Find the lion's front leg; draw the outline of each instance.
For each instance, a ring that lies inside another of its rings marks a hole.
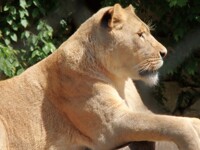
[[[178,149],[174,143],[170,142],[162,141],[164,142],[157,142],[156,145],[156,149],[154,150],[178,150]],[[200,138],[200,120],[196,118],[187,118],[190,123],[191,121],[192,125],[196,131],[199,136],[199,140]]]
[[[200,123],[198,119],[192,120],[189,118],[178,117],[159,115],[149,115],[141,113],[136,113],[128,112],[127,110],[127,113],[120,117],[122,118],[116,119],[115,123],[119,136],[126,140],[131,141],[145,141],[143,140],[150,141],[157,141],[161,140],[168,141],[172,141],[176,143],[180,150],[200,150],[200,140],[198,131],[200,126],[196,125],[196,127],[193,122],[197,122],[198,124]]]
[[[200,122],[197,120],[192,120],[189,118],[160,115],[154,115],[152,114],[150,115],[142,113],[135,113],[125,110],[118,110],[120,114],[119,116],[114,119],[111,126],[113,127],[113,131],[115,131],[110,139],[116,143],[120,144],[132,141],[172,141],[177,144],[180,150],[200,150],[200,140],[197,129],[196,130],[197,126],[194,125],[194,122]],[[110,146],[112,142],[108,139],[108,142],[106,148],[110,149],[109,144]],[[102,149],[100,147],[96,149]]]

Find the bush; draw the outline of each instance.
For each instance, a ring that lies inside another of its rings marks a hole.
[[[11,1],[6,2],[2,7],[2,11],[0,14],[1,27],[0,32],[0,69],[6,76],[10,77],[21,73],[25,69],[31,65],[35,64],[37,62],[46,57],[55,50],[53,39],[52,40],[53,34],[53,29],[46,23],[42,19],[45,15],[50,9],[48,5],[44,5],[37,0],[19,0],[19,2]],[[45,7],[42,6],[47,6]]]

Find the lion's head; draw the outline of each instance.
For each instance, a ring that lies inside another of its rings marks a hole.
[[[156,84],[158,79],[158,75],[157,71],[163,64],[163,59],[167,52],[166,48],[161,44],[151,35],[149,27],[135,14],[134,9],[131,5],[124,9],[118,4],[113,7],[108,7],[101,10],[97,13],[95,18],[96,26],[94,27],[93,34],[96,41],[95,49],[101,62],[107,70],[119,77],[130,77],[134,80],[142,80],[150,84]]]

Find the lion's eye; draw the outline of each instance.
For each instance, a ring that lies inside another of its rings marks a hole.
[[[145,32],[141,32],[143,31],[137,33],[139,38],[143,41],[145,41]]]
[[[138,32],[138,34],[137,32],[138,36],[144,38],[144,32]]]

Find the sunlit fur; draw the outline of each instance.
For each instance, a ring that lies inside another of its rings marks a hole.
[[[200,120],[194,119],[152,114],[144,104],[132,80],[141,80],[145,81],[149,84],[154,84],[158,81],[155,73],[162,65],[163,61],[159,52],[166,53],[166,49],[157,41],[153,37],[150,33],[147,25],[142,22],[136,15],[132,6],[123,9],[118,3],[112,7],[107,7],[102,9],[80,26],[80,28],[51,55],[28,69],[20,75],[13,78],[0,82],[0,150],[85,150],[86,147],[92,150],[110,150],[123,144],[132,141],[158,141],[162,140],[175,142],[181,150],[200,150]]]

